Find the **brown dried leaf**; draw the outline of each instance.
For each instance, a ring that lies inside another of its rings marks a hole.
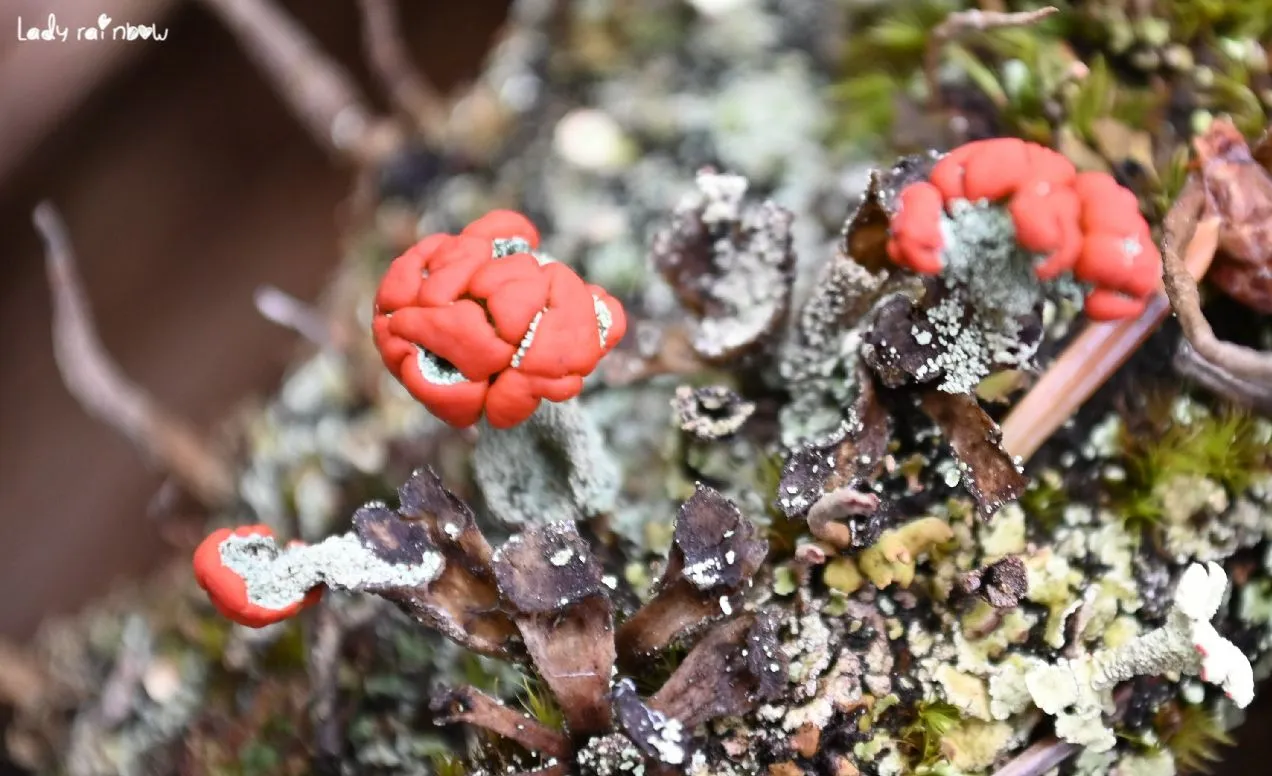
[[[980,406],[974,396],[963,394],[952,394],[933,389],[923,392],[920,404],[923,411],[939,426],[963,468],[963,484],[976,502],[979,515],[987,520],[1004,504],[1017,499],[1024,491],[1029,481],[1001,445],[1001,432],[998,426]]]
[[[490,547],[476,527],[471,510],[445,488],[432,469],[417,470],[399,490],[400,507],[396,512],[381,504],[370,504],[358,510],[353,519],[354,529],[364,544],[384,560],[395,563],[418,562],[426,551],[440,551],[445,561],[441,574],[426,586],[383,589],[376,592],[401,606],[421,622],[477,653],[506,658],[515,654],[516,626],[499,608],[499,597],[490,563]]]
[[[780,648],[777,620],[771,613],[762,612],[746,615],[716,627],[697,644],[666,683],[649,701],[649,706],[680,721],[688,730],[717,717],[746,715],[764,701],[776,699],[784,692],[787,680],[786,659]]]
[[[519,744],[530,752],[558,758],[567,757],[571,751],[570,741],[561,733],[522,713],[518,712],[471,686],[444,690],[433,698],[430,707],[439,725],[465,723],[482,728]]]
[[[492,559],[500,593],[515,612],[514,618],[534,665],[557,699],[573,735],[596,733],[610,727],[610,711],[607,697],[615,656],[612,606],[601,581],[602,571],[572,521],[543,525],[511,537]]]
[[[675,640],[730,614],[734,608],[740,608],[745,589],[767,555],[768,545],[753,525],[732,502],[710,487],[699,484],[693,496],[683,504],[678,514],[666,569],[658,585],[657,594],[620,626],[617,640],[625,661],[632,662],[663,649]]]

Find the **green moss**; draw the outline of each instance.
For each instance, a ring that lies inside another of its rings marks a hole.
[[[467,769],[463,760],[453,754],[445,753],[436,753],[430,756],[431,769],[433,776],[466,776]]]
[[[914,719],[902,729],[899,738],[903,745],[903,749],[912,754],[913,767],[917,768],[934,765],[941,757],[940,741],[962,721],[962,712],[950,703],[935,701],[924,701],[916,705]]]
[[[1018,502],[1025,514],[1030,525],[1036,525],[1049,532],[1059,526],[1069,500],[1064,488],[1064,484],[1058,472],[1054,470],[1047,470],[1032,478],[1027,489]]]
[[[1123,431],[1125,480],[1110,484],[1112,506],[1131,529],[1150,528],[1161,521],[1166,511],[1165,494],[1170,483],[1181,478],[1204,478],[1220,484],[1231,494],[1239,494],[1248,489],[1255,477],[1272,467],[1272,454],[1257,420],[1249,412],[1238,409],[1225,409],[1216,413],[1198,413],[1182,422],[1177,418],[1164,418],[1159,421],[1157,433]]]
[[[1170,705],[1157,715],[1155,725],[1164,747],[1171,752],[1179,773],[1210,773],[1213,765],[1222,759],[1220,748],[1234,746],[1236,742],[1224,729],[1217,715],[1203,706],[1186,705],[1182,709]]]
[[[564,715],[550,691],[541,681],[528,678],[523,679],[519,701],[526,713],[541,724],[553,729],[560,730],[564,728]]]

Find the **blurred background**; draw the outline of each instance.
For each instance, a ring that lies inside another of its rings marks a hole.
[[[70,612],[122,578],[135,577],[165,557],[158,522],[147,513],[163,482],[122,436],[88,416],[64,388],[54,363],[50,333],[51,310],[40,242],[31,225],[31,210],[41,198],[54,201],[67,221],[104,344],[126,373],[173,410],[209,430],[244,400],[274,387],[296,345],[296,335],[264,319],[253,306],[253,290],[269,283],[307,301],[320,292],[339,256],[341,219],[353,176],[312,141],[218,20],[195,2],[165,0],[0,0],[0,379],[0,590],[0,635],[26,638],[45,615]],[[504,0],[401,3],[402,26],[421,67],[443,90],[474,76],[508,7]],[[366,73],[356,3],[292,1],[280,3],[375,96],[377,90]],[[16,27],[46,27],[49,14],[70,29],[93,25],[99,15],[169,30],[165,40],[59,42],[17,40]]]

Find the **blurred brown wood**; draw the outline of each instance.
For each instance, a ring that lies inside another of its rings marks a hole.
[[[150,568],[163,554],[157,525],[144,513],[161,480],[120,437],[82,412],[62,387],[51,356],[50,307],[38,241],[30,225],[30,210],[38,199],[51,198],[66,215],[103,340],[123,369],[169,407],[207,428],[245,397],[272,389],[295,346],[296,337],[261,318],[253,308],[252,291],[270,283],[306,299],[316,297],[340,255],[336,212],[351,182],[307,136],[217,22],[190,4],[177,4],[162,17],[163,0],[107,0],[91,8],[121,19],[170,27],[165,42],[102,42],[73,56],[63,43],[14,43],[17,13],[85,5],[75,0],[46,4],[23,0],[0,8],[0,128],[23,127],[39,141],[21,146],[19,133],[0,132],[0,361],[0,588],[11,592],[0,601],[0,634],[26,636],[44,616],[77,608],[114,581]],[[430,76],[445,88],[474,74],[506,9],[505,0],[460,3],[403,3],[402,21],[413,53]],[[361,57],[357,8],[353,1],[295,2],[284,3],[363,83],[370,85]],[[59,9],[59,23],[91,24]],[[5,150],[17,154],[18,164],[5,168]],[[33,95],[45,98],[45,107],[27,105]],[[97,58],[108,48],[129,50]]]

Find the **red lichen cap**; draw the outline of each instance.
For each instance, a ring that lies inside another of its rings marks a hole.
[[[203,540],[194,553],[193,562],[196,580],[207,593],[215,608],[225,617],[241,625],[258,628],[290,618],[307,606],[314,604],[322,597],[322,586],[312,589],[302,600],[281,609],[270,609],[254,603],[249,598],[246,581],[237,573],[224,564],[221,551],[223,543],[231,537],[274,536],[269,528],[263,524],[219,529]]]
[[[1080,280],[1096,287],[1086,299],[1087,316],[1095,320],[1110,320],[1139,314],[1160,282],[1161,258],[1134,195],[1105,173],[1078,173],[1071,162],[1056,151],[1014,138],[998,138],[968,143],[949,152],[934,166],[927,182],[912,183],[900,192],[897,211],[891,220],[888,253],[895,263],[921,273],[934,275],[943,269],[940,221],[945,207],[955,200],[1005,202],[1020,247],[1045,257],[1034,269],[1040,280],[1050,280],[1069,270]]]
[[[461,427],[474,424],[484,415],[492,427],[505,428],[520,424],[532,414],[542,400],[565,401],[581,393],[583,379],[625,334],[626,320],[621,304],[597,285],[589,285],[563,263],[542,262],[532,253],[539,245],[539,233],[523,215],[510,211],[495,211],[468,225],[459,235],[429,235],[393,262],[382,281],[376,297],[373,337],[386,366],[417,400],[443,421]]]
[[[1096,320],[1114,320],[1139,314],[1145,307],[1147,298],[1159,287],[1162,274],[1162,258],[1134,195],[1106,173],[1089,172],[1078,176],[1074,188],[1081,202],[1081,223],[1084,236],[1082,249],[1074,268],[1074,274],[1079,280],[1097,286],[1086,299],[1087,315]]]
[[[940,226],[944,202],[941,190],[931,183],[920,182],[908,186],[899,193],[897,213],[891,221],[887,252],[892,261],[922,274],[938,274],[942,268],[940,253],[943,244]]]

